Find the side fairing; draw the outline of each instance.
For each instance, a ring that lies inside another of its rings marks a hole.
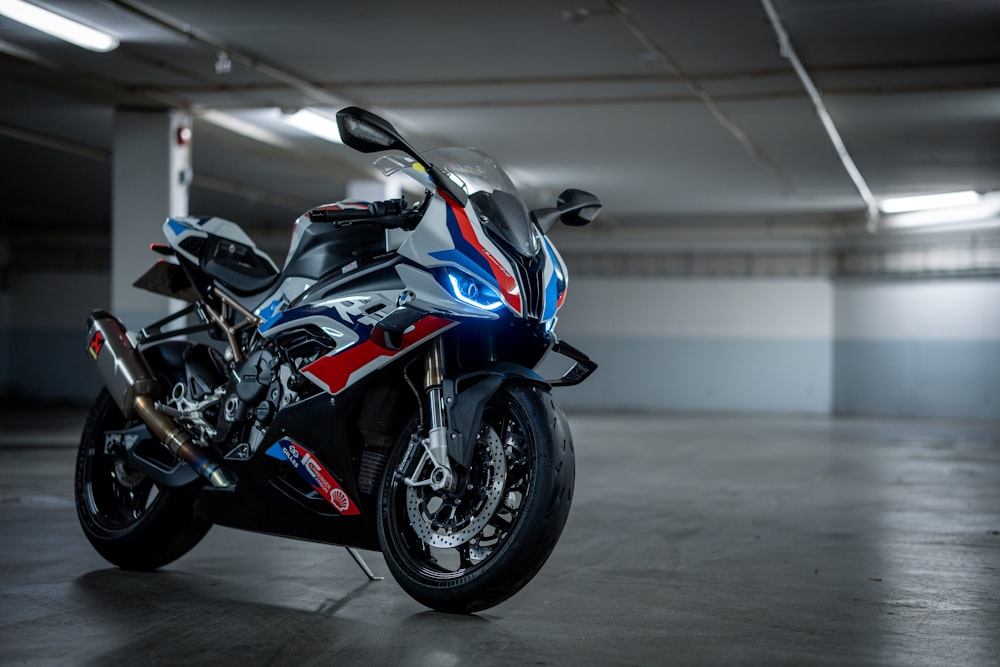
[[[361,294],[349,293],[342,296],[334,296],[317,302],[282,310],[260,325],[258,332],[266,338],[275,338],[286,332],[296,332],[308,327],[321,332],[327,337],[332,350],[303,365],[299,371],[327,393],[336,394],[392,361],[395,356],[454,326],[456,322],[432,315],[427,315],[417,321],[403,335],[400,347],[396,350],[386,347],[383,339],[373,335],[376,325],[395,310],[399,290]]]
[[[401,345],[398,349],[392,349],[385,346],[374,336],[369,328],[365,333],[366,337],[348,348],[339,348],[300,369],[302,373],[320,387],[329,393],[336,394],[368,375],[385,366],[398,355],[436,336],[458,323],[453,321],[432,315],[427,315],[418,321],[403,334]]]
[[[254,313],[262,321],[261,328],[262,333],[278,321],[287,305],[315,282],[301,277],[287,277],[282,280],[276,289],[264,299]]]

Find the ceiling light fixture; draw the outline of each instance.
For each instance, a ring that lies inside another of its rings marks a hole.
[[[18,0],[0,0],[0,14],[25,25],[86,49],[97,52],[110,52],[119,46],[119,40],[113,36],[37,6]]]
[[[339,144],[343,144],[336,121],[309,109],[302,109],[293,113],[284,115],[285,122],[299,129],[330,142]]]
[[[203,109],[195,117],[234,133],[253,140],[280,148],[293,149],[293,143],[278,133],[265,127],[263,121],[272,119],[271,114],[262,114],[255,111],[245,112],[239,116],[234,113],[226,113],[211,109]],[[273,122],[267,124],[274,126]]]
[[[964,191],[902,197],[888,198],[882,200],[878,208],[884,213],[898,213],[959,207],[977,204],[982,196],[973,190]]]
[[[889,213],[882,217],[882,223],[886,229],[906,230],[951,231],[962,229],[1000,228],[1000,192],[987,192],[983,194],[973,193],[949,193],[957,196],[951,201],[964,203],[947,205],[939,203],[946,200],[929,200],[940,204],[935,208],[926,207],[919,209],[908,208],[904,210],[900,208],[899,212]],[[914,199],[926,199],[922,197]]]

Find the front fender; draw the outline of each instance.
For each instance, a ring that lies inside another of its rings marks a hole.
[[[474,452],[477,432],[486,405],[499,389],[506,384],[519,381],[539,385],[548,390],[551,385],[531,369],[511,362],[496,362],[453,379],[445,379],[441,385],[449,429],[448,438],[448,451],[451,458],[467,469],[471,464]]]

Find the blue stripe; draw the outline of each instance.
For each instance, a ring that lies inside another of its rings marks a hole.
[[[455,248],[443,251],[430,252],[431,256],[439,260],[456,264],[485,280],[489,285],[499,287],[488,262],[482,254],[463,237],[458,221],[453,209],[449,206],[447,210],[446,225]]]
[[[559,296],[559,287],[558,262],[552,251],[551,246],[546,238],[545,241],[546,246],[549,257],[549,261],[553,264],[553,273],[545,291],[545,305],[542,320],[546,321],[555,315]]]
[[[287,456],[281,446],[281,441],[279,441],[266,450],[266,454],[271,457],[280,460],[287,460]]]
[[[176,220],[172,219],[168,219],[167,223],[169,227],[174,234],[179,236],[181,234],[191,229],[190,227]]]

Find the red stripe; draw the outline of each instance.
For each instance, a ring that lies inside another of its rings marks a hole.
[[[464,209],[452,203],[452,208],[457,220],[464,239],[484,256],[491,268],[493,275],[501,289],[504,299],[517,313],[521,314],[521,300],[516,280],[506,269],[479,241]]]
[[[289,447],[293,447],[298,455],[295,459],[289,458],[290,462],[309,484],[343,516],[349,516],[361,514],[359,508],[332,475],[312,453],[294,441],[286,440]]]
[[[346,388],[352,375],[361,368],[381,357],[387,360],[404,350],[424,340],[434,334],[454,324],[452,321],[432,315],[427,315],[415,323],[412,329],[403,334],[401,350],[389,350],[378,345],[371,339],[340,352],[322,357],[302,368],[302,371],[308,373],[327,386],[329,393],[337,393]]]

